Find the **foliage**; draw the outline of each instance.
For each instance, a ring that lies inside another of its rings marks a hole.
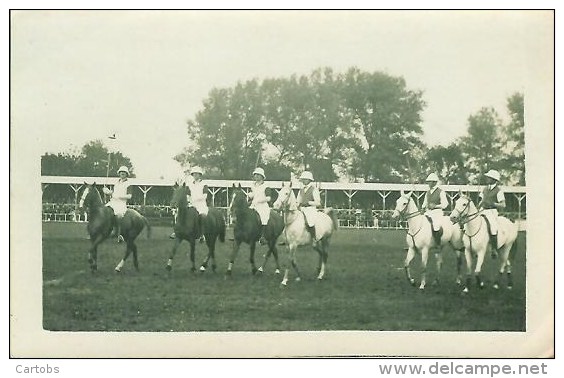
[[[134,174],[130,159],[127,157],[123,156],[121,152],[114,152],[110,155],[108,149],[101,140],[95,140],[85,144],[79,152],[45,153],[41,158],[41,174],[48,176],[72,176],[95,177],[118,177],[117,171],[120,166],[124,165],[128,167],[130,171],[130,175],[134,177]],[[108,157],[110,157],[110,161],[108,165]]]
[[[182,164],[197,164],[218,172],[224,178],[247,178],[256,165],[284,168],[283,171],[296,172],[310,168],[319,180],[332,181],[341,176],[368,181],[400,181],[407,171],[401,151],[423,146],[418,137],[422,134],[420,113],[424,106],[421,92],[407,89],[405,80],[379,72],[367,74],[354,67],[344,74],[334,74],[330,68],[316,70],[308,76],[292,76],[286,79],[266,79],[261,82],[254,79],[227,89],[213,89],[194,119],[187,122],[188,138],[195,143],[176,157]]]

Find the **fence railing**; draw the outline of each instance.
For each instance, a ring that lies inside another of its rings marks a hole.
[[[345,228],[372,229],[407,229],[407,221],[392,219],[393,210],[385,210],[339,209],[332,209],[336,212],[339,223],[339,227]],[[45,222],[88,222],[87,214],[79,211],[74,204],[67,204],[43,203],[42,220]],[[127,207],[135,209],[150,219],[165,224],[172,224],[174,214],[174,210],[170,206],[164,205],[131,205]],[[525,217],[521,213],[521,219],[518,212],[502,212],[501,214],[514,221],[518,221],[520,225],[524,224]],[[228,224],[232,224],[232,220],[227,207],[216,207],[222,211]]]

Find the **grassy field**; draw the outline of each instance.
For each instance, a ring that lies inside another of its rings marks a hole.
[[[320,283],[314,278],[318,254],[307,246],[299,250],[298,261],[303,277],[301,282],[291,281],[287,288],[280,288],[281,277],[274,274],[274,261],[270,261],[263,276],[251,276],[248,245],[242,246],[234,268],[232,278],[224,278],[232,242],[220,243],[217,251],[218,273],[190,273],[186,242],[175,258],[172,273],[164,270],[173,241],[167,238],[170,228],[154,228],[152,237],[148,240],[144,233],[138,240],[140,271],[136,273],[129,259],[120,275],[112,270],[123,255],[124,246],[112,240],[104,242],[99,249],[97,274],[91,274],[87,261],[88,241],[84,224],[44,223],[43,228],[43,325],[46,330],[87,331],[235,331],[360,330],[526,331],[525,233],[519,235],[519,249],[513,271],[515,284],[513,290],[495,290],[490,286],[497,270],[497,260],[486,259],[483,271],[487,287],[482,290],[475,288],[467,295],[461,295],[461,288],[455,284],[456,269],[454,252],[446,252],[439,286],[429,286],[423,292],[409,285],[405,278],[403,268],[405,231],[339,230],[332,241],[326,279]],[[428,271],[428,283],[436,277],[435,260],[432,256]],[[206,253],[206,245],[197,245],[197,264],[201,263]],[[414,277],[419,278],[420,259],[418,255],[412,265]],[[259,266],[267,247],[259,246],[255,260]],[[280,246],[281,264],[286,262],[286,247]]]

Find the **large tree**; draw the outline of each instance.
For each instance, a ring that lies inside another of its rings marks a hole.
[[[420,139],[422,134],[421,121],[421,112],[425,105],[421,91],[414,91],[407,88],[405,80],[400,77],[393,77],[381,72],[367,73],[354,68],[348,71],[344,78],[344,90],[343,97],[354,118],[353,129],[357,136],[355,164],[351,171],[356,177],[361,177],[367,181],[388,182],[404,181],[409,175],[408,168],[405,157],[405,151],[413,151],[424,146]]]
[[[502,140],[503,145],[502,152],[503,156],[501,160],[501,170],[508,184],[512,184],[525,185],[525,148],[524,125],[524,95],[521,93],[515,93],[507,99],[507,108],[509,115],[509,122],[503,127]]]
[[[501,157],[500,151],[501,145],[500,132],[502,123],[495,109],[490,107],[483,107],[476,113],[468,117],[468,135],[460,138],[461,147],[467,161],[466,166],[469,180],[477,184],[483,182],[483,174],[490,169],[499,169],[499,164]]]
[[[192,144],[176,157],[183,164],[199,164],[225,178],[246,178],[257,164],[292,172],[308,169],[313,170],[317,179],[330,181],[340,176],[371,181],[399,180],[406,171],[405,161],[402,154],[404,150],[420,147],[421,123],[420,113],[424,105],[421,92],[408,90],[404,80],[381,73],[366,73],[354,68],[343,75],[335,75],[330,68],[316,70],[308,76],[267,79],[260,83],[252,80],[232,88],[212,90],[194,120],[188,121],[188,135]]]

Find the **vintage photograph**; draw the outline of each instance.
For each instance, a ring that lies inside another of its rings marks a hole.
[[[550,357],[554,352],[554,11],[501,10],[309,10],[11,10],[10,15],[10,68],[11,350],[15,357],[298,357],[321,356],[490,357]]]

